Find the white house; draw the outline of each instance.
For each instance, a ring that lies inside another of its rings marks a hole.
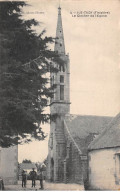
[[[17,184],[18,178],[18,146],[16,145],[17,146],[12,146],[8,148],[0,148],[0,178],[2,178],[4,182],[5,186],[7,184]]]
[[[89,171],[88,176],[89,174],[89,185],[91,189],[100,190],[120,190],[120,112],[111,122],[103,132],[90,144],[88,152],[88,157]]]
[[[34,171],[38,172],[37,171],[37,168],[35,164],[33,163],[22,163],[20,164],[21,174],[23,170],[26,171],[27,174],[31,173],[29,172],[33,170],[34,167]]]

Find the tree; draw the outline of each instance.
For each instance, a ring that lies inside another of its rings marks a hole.
[[[32,163],[32,161],[27,159],[25,159],[21,162],[24,163]]]
[[[48,158],[44,159],[43,163],[47,166],[47,159]]]
[[[8,147],[19,143],[28,142],[33,138],[40,140],[44,140],[45,135],[41,128],[41,123],[48,122],[50,115],[43,113],[45,107],[48,106],[49,98],[53,96],[52,88],[48,86],[49,78],[45,76],[48,72],[53,71],[59,71],[53,65],[57,62],[62,66],[63,62],[59,55],[49,49],[48,45],[54,42],[54,39],[51,37],[44,37],[45,31],[42,31],[41,34],[37,35],[34,30],[31,29],[31,27],[40,24],[35,20],[25,20],[21,17],[22,13],[21,11],[23,6],[26,6],[26,3],[21,1],[17,2],[13,1],[7,2],[0,2],[0,65],[0,135],[0,146],[4,147]]]

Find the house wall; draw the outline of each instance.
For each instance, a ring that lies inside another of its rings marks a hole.
[[[120,154],[120,147],[115,148],[101,149],[97,150],[89,151],[88,155],[89,161],[89,185],[91,189],[102,190],[116,190],[120,189],[120,160],[118,163],[118,154]]]
[[[0,151],[0,177],[2,177],[4,182],[4,184],[17,184],[18,176],[18,146],[12,146],[14,147],[6,148],[1,148]]]
[[[25,171],[26,171],[27,175],[28,174],[34,169],[30,168],[32,169],[21,169]],[[35,171],[36,172],[37,172],[37,168],[33,170]]]

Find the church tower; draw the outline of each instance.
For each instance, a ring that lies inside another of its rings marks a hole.
[[[64,64],[62,65],[55,64],[56,67],[60,69],[59,70],[58,73],[51,73],[51,85],[55,85],[56,87],[55,89],[53,98],[51,99],[51,103],[50,108],[51,114],[69,114],[70,110],[70,99],[69,84],[70,86],[69,79],[70,75],[69,64],[69,57],[70,56],[66,55],[65,50],[64,37],[62,24],[61,9],[59,6],[58,11],[58,17],[56,33],[56,39],[55,44],[54,51],[59,54],[61,58],[64,62]]]
[[[51,100],[50,107],[50,111],[51,115],[57,115],[57,117],[55,121],[51,121],[50,126],[50,134],[48,148],[49,149],[48,154],[48,163],[47,172],[48,180],[51,181],[56,182],[60,182],[64,181],[64,159],[66,155],[66,151],[65,148],[66,144],[64,132],[64,121],[65,115],[71,114],[70,113],[70,79],[69,56],[66,54],[65,49],[64,36],[63,31],[62,20],[61,11],[61,7],[59,7],[58,10],[58,16],[56,34],[56,39],[55,44],[54,51],[59,54],[60,58],[64,61],[62,65],[56,64],[54,65],[60,70],[56,73],[51,73],[50,78],[51,76],[51,85],[55,85],[54,94],[53,98]]]

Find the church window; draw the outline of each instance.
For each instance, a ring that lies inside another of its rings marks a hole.
[[[51,79],[51,86],[55,85],[54,84],[54,77],[55,76],[51,77],[50,81]]]
[[[52,78],[51,76],[50,81],[51,87],[52,85]]]
[[[63,72],[65,72],[65,67],[63,65]]]
[[[64,85],[60,85],[60,100],[64,100]]]
[[[55,96],[53,92],[52,96],[53,94],[52,98],[54,99]]]
[[[61,46],[62,46],[61,42],[60,45]]]
[[[53,133],[50,138],[50,147],[53,148]]]
[[[61,72],[65,72],[65,66],[63,65],[59,65],[59,71]]]
[[[53,77],[53,86],[54,84],[54,75]]]
[[[61,31],[60,32],[61,34]]]
[[[60,75],[60,83],[64,83],[64,76],[62,75]]]
[[[68,144],[67,146],[67,156],[69,159],[70,150],[70,146]]]
[[[60,73],[62,70],[62,65],[60,65],[59,67]]]

